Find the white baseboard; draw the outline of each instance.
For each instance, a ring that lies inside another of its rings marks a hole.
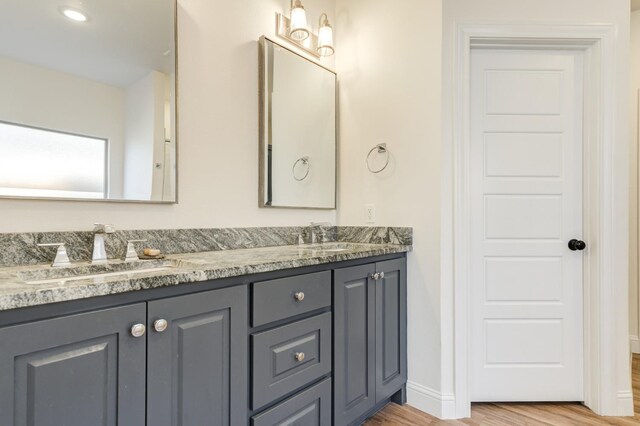
[[[407,394],[408,404],[426,413],[441,419],[455,419],[455,395],[449,393],[445,394],[414,382],[409,381],[407,384]]]
[[[629,391],[619,391],[617,394],[617,411],[616,416],[620,416],[622,417],[627,416],[629,417],[634,416],[634,404],[633,393],[630,389]]]
[[[640,354],[640,340],[638,336],[631,335],[630,338],[630,344],[631,352],[636,354]]]

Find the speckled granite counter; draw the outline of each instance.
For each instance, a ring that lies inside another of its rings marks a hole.
[[[411,245],[391,244],[372,244],[340,242],[326,244],[251,248],[168,255],[165,260],[144,261],[128,264],[118,261],[111,261],[108,265],[98,266],[80,263],[67,268],[53,268],[47,265],[36,265],[0,268],[0,311],[142,290],[273,271],[359,259],[376,256],[411,251]]]

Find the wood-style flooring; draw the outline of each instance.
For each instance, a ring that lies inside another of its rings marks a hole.
[[[472,418],[460,420],[439,420],[407,405],[403,407],[391,403],[375,416],[366,422],[365,426],[393,425],[398,426],[433,425],[463,425],[486,426],[551,426],[614,425],[618,426],[635,425],[640,425],[640,356],[634,354],[632,371],[634,397],[635,417],[599,417],[581,404],[573,403],[478,403],[472,405]]]

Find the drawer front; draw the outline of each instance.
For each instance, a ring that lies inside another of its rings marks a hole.
[[[331,271],[316,273],[254,283],[252,287],[252,299],[253,303],[252,316],[252,326],[255,327],[329,306],[331,305]],[[295,296],[304,294],[304,298]]]
[[[278,405],[258,415],[252,417],[251,422],[251,426],[288,426],[292,425],[301,426],[322,426],[331,424],[331,379],[325,379],[325,380],[303,392],[298,394]]]
[[[332,336],[331,325],[331,313],[326,313],[314,317],[268,331],[252,335],[252,409],[258,409],[280,397],[285,395],[310,383],[331,371]]]

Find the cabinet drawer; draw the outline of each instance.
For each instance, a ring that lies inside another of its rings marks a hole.
[[[252,316],[252,326],[255,327],[325,307],[330,306],[331,302],[331,271],[316,273],[254,283],[252,289],[252,299],[253,303]],[[296,299],[296,294],[304,294],[302,300]]]
[[[257,409],[285,395],[310,383],[331,371],[332,336],[331,325],[331,313],[326,313],[314,317],[268,331],[252,335],[252,409]]]
[[[252,417],[251,422],[251,426],[270,426],[293,425],[300,425],[319,426],[331,424],[331,379],[325,379],[325,380],[303,392],[300,393],[278,405],[258,415]]]

